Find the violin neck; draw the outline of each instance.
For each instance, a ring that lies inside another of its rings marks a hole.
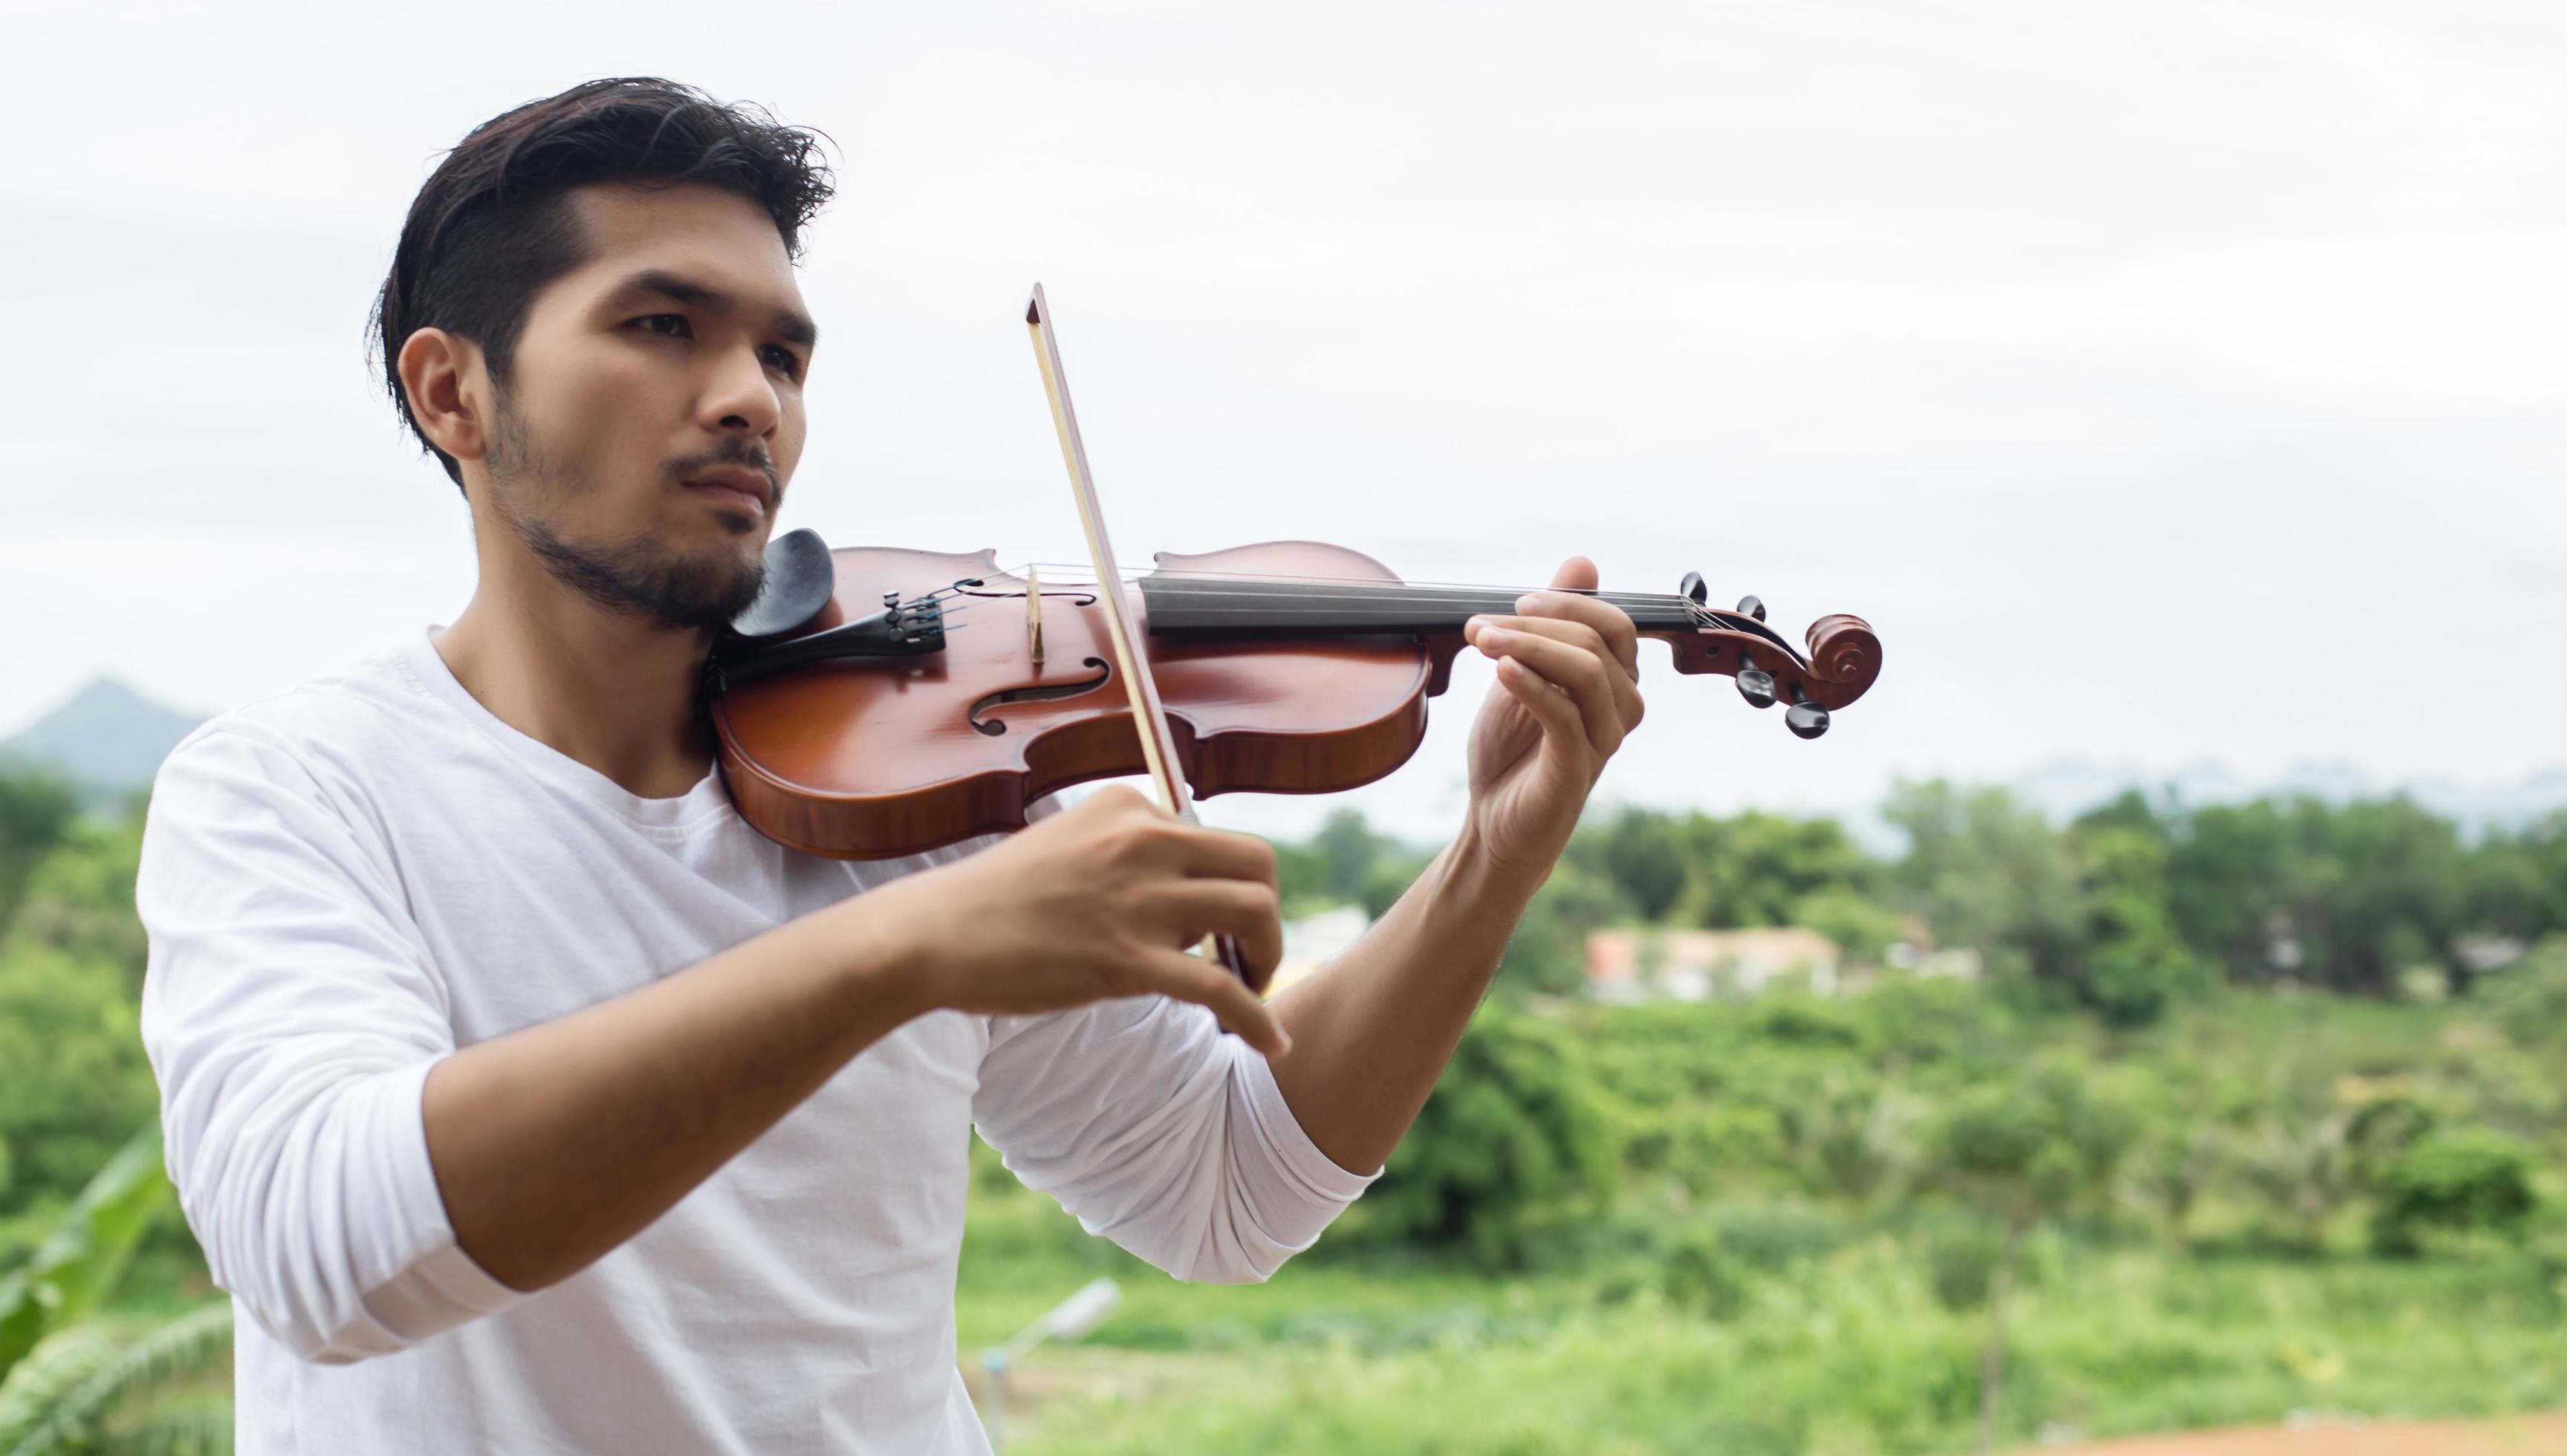
[[[1458,634],[1469,619],[1479,615],[1515,615],[1522,590],[1486,587],[1455,587],[1383,582],[1161,576],[1143,576],[1137,583],[1147,606],[1148,630],[1155,636],[1296,637],[1385,634]],[[1700,625],[1688,601],[1676,595],[1600,592],[1588,593],[1624,609],[1643,634],[1691,632]]]

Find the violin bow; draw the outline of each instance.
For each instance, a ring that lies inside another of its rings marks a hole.
[[[1113,646],[1148,769],[1163,809],[1187,823],[1198,823],[1188,784],[1180,771],[1174,735],[1142,647],[1133,631],[1128,595],[1109,540],[1078,428],[1043,289],[1033,284],[1024,316],[1049,403],[1052,418],[1098,585],[1097,599],[1104,609]],[[1232,936],[1209,936],[1201,949],[1209,957],[1246,981],[1250,979],[1244,957]]]

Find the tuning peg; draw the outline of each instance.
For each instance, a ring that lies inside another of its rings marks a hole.
[[[1755,666],[1752,658],[1742,656],[1741,666],[1733,677],[1743,699],[1753,707],[1762,710],[1774,706],[1778,699],[1776,683],[1770,674]]]
[[[1803,739],[1816,739],[1828,730],[1832,720],[1826,709],[1810,701],[1803,690],[1796,688],[1793,695],[1795,702],[1787,712],[1786,723],[1791,731]]]
[[[1735,610],[1760,622],[1766,621],[1767,609],[1759,597],[1752,594],[1741,597]]]
[[[1707,605],[1708,595],[1707,584],[1699,573],[1688,571],[1682,578],[1679,588],[1679,593],[1697,605]]]

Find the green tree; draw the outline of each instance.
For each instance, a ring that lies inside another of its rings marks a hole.
[[[1998,788],[1962,790],[1939,780],[1894,784],[1883,810],[1884,818],[1907,835],[1909,850],[1896,867],[1896,881],[1943,944],[1977,948],[1997,965],[2046,979],[2065,979],[2083,945],[2087,908],[2074,861],[2061,832]]]
[[[0,763],[0,931],[5,931],[16,915],[27,880],[72,825],[79,806],[77,790],[59,776],[29,765]]]
[[[1316,855],[1322,870],[1321,890],[1334,903],[1344,903],[1355,899],[1366,878],[1385,854],[1397,848],[1392,842],[1371,830],[1360,811],[1342,807],[1331,812],[1308,844]]]
[[[2377,1181],[2381,1201],[2372,1225],[2372,1245],[2383,1254],[2408,1255],[2421,1248],[2421,1234],[2427,1229],[2519,1235],[2536,1205],[2533,1153],[2518,1140],[2484,1127],[2438,1128],[2420,1139],[2383,1170]]]
[[[1683,894],[1692,876],[1690,861],[1694,845],[1682,822],[1664,812],[1625,806],[1601,829],[1579,834],[1574,855],[1589,875],[1613,884],[1643,922],[1663,921]]]
[[[2521,830],[2490,832],[2464,853],[2465,921],[2473,927],[2530,941],[2567,930],[2567,810]]]
[[[2312,1250],[2322,1248],[2333,1216],[2355,1192],[2356,1181],[2348,1118],[2333,1109],[2311,1113],[2275,1108],[2239,1142],[2234,1168],[2242,1183],[2294,1229],[2302,1243]]]
[[[143,819],[138,815],[112,821],[78,820],[66,828],[53,849],[33,868],[24,885],[18,914],[7,935],[52,946],[81,961],[114,965],[129,997],[140,998],[147,944],[135,907],[135,887],[140,858]]]
[[[2194,950],[2222,961],[2234,976],[2264,978],[2278,969],[2341,991],[2378,995],[2393,988],[2398,974],[2418,962],[2447,966],[2452,937],[2468,925],[2471,862],[2459,844],[2455,826],[2402,796],[2337,806],[2307,795],[2294,800],[2202,809],[2177,826],[2167,858],[2168,906],[2177,932]],[[2299,968],[2274,967],[2270,953],[2278,938],[2298,946]]]
[[[2541,1049],[2567,1043],[2567,933],[2548,936],[2514,964],[2486,978],[2490,984],[2482,989],[2488,1012],[2511,1039],[2526,1049]]]
[[[1578,863],[1565,859],[1533,897],[1508,944],[1499,969],[1499,987],[1515,991],[1571,997],[1585,990],[1586,939],[1595,931],[1629,918],[1630,908],[1616,886]]]
[[[2080,1062],[2054,1058],[2038,1064],[2018,1080],[1971,1089],[1946,1111],[1932,1140],[1933,1180],[1989,1213],[2005,1230],[2005,1243],[1989,1293],[1990,1319],[1981,1372],[1981,1450],[1992,1450],[2005,1366],[2005,1317],[2025,1239],[2035,1227],[2105,1193],[2135,1139],[2138,1124],[2128,1105]]]
[[[2272,802],[2259,800],[2245,805],[2208,806],[2186,816],[2170,842],[2165,866],[2168,912],[2177,932],[2196,952],[2223,966],[2232,978],[2260,982],[2271,976],[2275,918],[2285,913],[2290,899],[2291,834],[2283,815]]]
[[[2190,1216],[2204,1194],[2223,1179],[2238,1159],[2238,1137],[2235,1121],[2245,1110],[2243,1093],[2199,1065],[2179,1061],[2160,1066],[2149,1080],[2142,1105],[2143,1127],[2131,1161],[2135,1183],[2162,1215],[2168,1237],[2179,1252],[2190,1249]]]
[[[1611,1203],[1619,1158],[1614,1119],[1571,1029],[1491,1001],[1483,1006],[1408,1135],[1391,1157],[1385,1174],[1360,1203],[1363,1231],[1462,1248],[1491,1268],[1519,1264],[1534,1230],[1566,1216],[1596,1213]]]
[[[2127,1027],[2153,1023],[2173,1003],[2205,993],[2215,974],[2181,941],[2167,912],[2166,842],[2154,828],[2091,816],[2077,824],[2068,841],[2079,859],[2080,890],[2085,902],[2085,925],[2074,963],[2079,999],[2110,1024]]]
[[[1886,906],[1865,893],[1849,886],[1831,886],[1802,896],[1791,908],[1787,922],[1816,931],[1836,944],[1850,962],[1877,966],[1890,946],[1902,938],[1897,916]]]
[[[1697,816],[1689,823],[1692,859],[1690,880],[1670,917],[1679,922],[1706,928],[1764,927],[1792,924],[1795,911],[1812,897],[1827,892],[1861,892],[1877,878],[1876,868],[1835,819],[1799,819],[1750,811],[1721,820]]]
[[[8,1144],[16,1167],[12,1207],[47,1194],[67,1195],[76,1190],[156,1107],[155,1086],[139,1038],[138,1008],[120,967],[81,959],[22,935],[0,951],[0,1140]]]

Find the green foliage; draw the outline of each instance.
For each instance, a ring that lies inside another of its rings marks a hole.
[[[1801,896],[1789,910],[1788,923],[1816,931],[1837,945],[1851,963],[1869,965],[1879,963],[1891,945],[1901,940],[1903,929],[1897,916],[1874,896],[1847,885],[1831,885]]]
[[[1597,1210],[1610,1202],[1618,1158],[1613,1119],[1583,1060],[1579,1043],[1565,1028],[1493,1001],[1484,1005],[1410,1133],[1391,1157],[1385,1175],[1362,1201],[1364,1233],[1463,1247],[1488,1265],[1521,1263],[1529,1236],[1546,1223]]]
[[[1927,1279],[1937,1304],[1958,1313],[1983,1308],[1989,1303],[1996,1275],[2005,1257],[2007,1241],[2003,1231],[1982,1221],[1971,1221],[1944,1227],[1929,1238],[1925,1246]]]
[[[231,1313],[228,1302],[198,1307],[132,1331],[133,1320],[105,1313],[144,1239],[176,1200],[163,1171],[161,1138],[155,1119],[101,1166],[23,1265],[0,1277],[0,1456],[94,1456],[107,1451],[224,1452],[230,1450],[228,1408],[162,1406],[151,1399],[172,1383],[217,1363],[230,1345]]]
[[[15,1171],[12,1206],[44,1196],[69,1196],[156,1109],[156,1091],[139,1037],[137,1004],[118,966],[87,960],[21,936],[0,953],[0,1140],[9,1144]]]
[[[2567,934],[2552,934],[2530,950],[2519,962],[2483,979],[2481,991],[2487,1011],[2514,1042],[2527,1049],[2553,1049],[2567,1044]]]
[[[2473,874],[2502,869],[2497,857],[2464,852],[2452,825],[2403,797],[2340,805],[2304,798],[2203,808],[2167,825],[2167,906],[2179,934],[2196,952],[2223,963],[2231,976],[2259,980],[2285,974],[2312,979],[2338,990],[2383,994],[2414,960],[2437,964],[2454,934],[2465,928]],[[2297,963],[2276,964],[2274,952],[2285,943]]]
[[[1387,1176],[1321,1246],[1262,1291],[1184,1290],[1153,1276],[977,1153],[964,1267],[966,1335],[1001,1337],[1096,1272],[1126,1281],[1127,1305],[1098,1339],[1188,1361],[1184,1399],[1137,1399],[1045,1427],[1033,1450],[1919,1452],[1959,1448],[1981,1406],[2009,1441],[2061,1420],[2098,1435],[2323,1409],[2460,1412],[2567,1403],[2567,1256],[2558,1205],[2567,1116],[2567,819],[2469,846],[2413,805],[2282,802],[2185,810],[2134,796],[2058,829],[1993,791],[1903,784],[1889,811],[1912,845],[1898,861],[1871,860],[1831,823],[1622,810],[1582,829],[1508,947],[1499,987],[1553,995],[1486,1007]],[[130,904],[137,826],[61,820],[17,875],[15,925],[0,946],[0,1267],[40,1240],[46,1251],[0,1284],[0,1347],[30,1372],[103,1371],[134,1329],[92,1322],[140,1235],[84,1194],[74,1248],[48,1223],[153,1103],[132,1022],[142,941]],[[1578,1003],[1588,933],[1645,919],[1678,926],[1811,925],[1864,963],[1914,935],[1983,952],[1996,985],[1885,974],[1861,996],[1609,1008]],[[1343,814],[1306,845],[1278,845],[1288,905],[1389,904],[1425,859]],[[2219,995],[2222,980],[2384,993],[2402,972],[2439,964],[2460,931],[2555,937],[2442,1010],[2319,996]],[[173,1448],[223,1428],[207,1408],[133,1400],[83,1450]],[[2383,1250],[2430,1248],[2429,1260],[2377,1261],[2352,1237],[2368,1222]]]
[[[1355,902],[1368,881],[1385,860],[1407,853],[1398,843],[1370,829],[1360,811],[1342,808],[1332,811],[1315,834],[1301,845],[1278,844],[1280,890],[1285,905],[1296,912]]]
[[[57,775],[24,765],[0,763],[0,932],[10,926],[20,906],[27,880],[72,825],[80,803],[76,789]]]
[[[2516,832],[2493,831],[2469,852],[2465,914],[2468,924],[2528,941],[2567,931],[2567,811],[2559,811],[2538,824]]]
[[[1715,1230],[1696,1229],[1676,1242],[1661,1258],[1661,1286],[1670,1305],[1711,1319],[1732,1319],[1745,1306],[1749,1293],[1750,1267],[1726,1246]]]
[[[1579,993],[1585,986],[1586,936],[1625,917],[1629,906],[1618,888],[1574,862],[1563,862],[1536,893],[1507,945],[1499,971],[1499,985],[1514,991],[1569,996]]]
[[[2166,911],[2165,844],[2154,831],[2090,817],[2073,830],[2068,843],[2078,857],[2087,905],[2080,982],[2081,999],[2109,1024],[2126,1027],[2154,1023],[2176,1001],[2205,995],[2215,975],[2179,938]]]
[[[82,1319],[117,1288],[148,1228],[175,1200],[163,1170],[161,1137],[155,1118],[105,1163],[55,1224],[27,1264],[0,1277],[0,1374],[4,1375],[48,1334]]]
[[[0,1456],[86,1456],[104,1450],[219,1453],[230,1451],[230,1423],[208,1421],[206,1412],[168,1411],[116,1423],[119,1413],[219,1361],[231,1345],[232,1313],[228,1301],[195,1308],[121,1343],[98,1324],[82,1323],[58,1331],[36,1347],[0,1385]]]
[[[2062,979],[2069,974],[2085,928],[2086,910],[2075,862],[2060,831],[1998,789],[1966,790],[1935,780],[1894,784],[1882,815],[1908,837],[1909,851],[1894,871],[1898,883],[1944,943],[1977,948],[2035,978]]]
[[[1832,819],[1799,819],[1754,812],[1721,819],[1695,813],[1680,816],[1628,805],[1601,824],[1580,832],[1566,860],[1587,874],[1615,886],[1639,921],[1709,928],[1805,925],[1804,913],[1837,922],[1869,941],[1887,944],[1887,916],[1869,897],[1880,869]]]
[[[2375,1248],[2386,1254],[2410,1254],[2421,1248],[2421,1234],[2429,1228],[2464,1233],[2479,1231],[2518,1235],[2535,1207],[2534,1155],[2518,1141],[2487,1128],[2436,1129],[2421,1138],[2384,1169],[2378,1179],[2381,1202],[2371,1231]]]
[[[1468,1452],[1612,1456],[1741,1451],[1769,1456],[1917,1456],[1968,1449],[1975,1437],[1981,1310],[1943,1306],[1921,1250],[1873,1236],[1776,1270],[1746,1269],[1736,1315],[1713,1320],[1670,1300],[1656,1283],[1606,1299],[1587,1269],[1493,1281],[1426,1264],[1295,1261],[1267,1286],[1232,1289],[1129,1282],[1124,1307],[1086,1345],[1041,1353],[1048,1396],[1015,1408],[1008,1451],[1026,1456],[1117,1456],[1234,1451],[1279,1456],[1454,1456]],[[2171,1258],[2156,1250],[2088,1251],[2063,1263],[2037,1239],[2010,1330],[2015,1370],[1997,1415],[2002,1447],[2033,1447],[2046,1427],[2069,1426],[2089,1439],[2209,1425],[2280,1423],[2295,1410],[2438,1417],[2567,1407],[2556,1305],[2531,1298],[2513,1269],[2465,1269],[2447,1263]],[[967,1346],[1001,1337],[1086,1277],[965,1262],[961,1306]]]
[[[1934,1177],[2010,1225],[2019,1227],[2060,1215],[2104,1192],[2138,1136],[2138,1120],[2128,1102],[2077,1060],[2059,1057],[2042,1060],[2019,1079],[1971,1088],[1948,1109],[1936,1127],[1928,1150]]]
[[[2237,1163],[2242,1139],[2241,1122],[2252,1110],[2251,1092],[2219,1073],[2178,1065],[2158,1069],[2144,1084],[2139,1139],[2131,1161],[2134,1188],[2157,1208],[2170,1241],[2179,1249],[2189,1245],[2191,1216],[2202,1199]]]
[[[133,903],[141,849],[142,820],[135,818],[105,824],[76,820],[28,876],[11,933],[17,940],[48,946],[79,962],[113,967],[129,1000],[140,997],[145,959],[145,939]]]

